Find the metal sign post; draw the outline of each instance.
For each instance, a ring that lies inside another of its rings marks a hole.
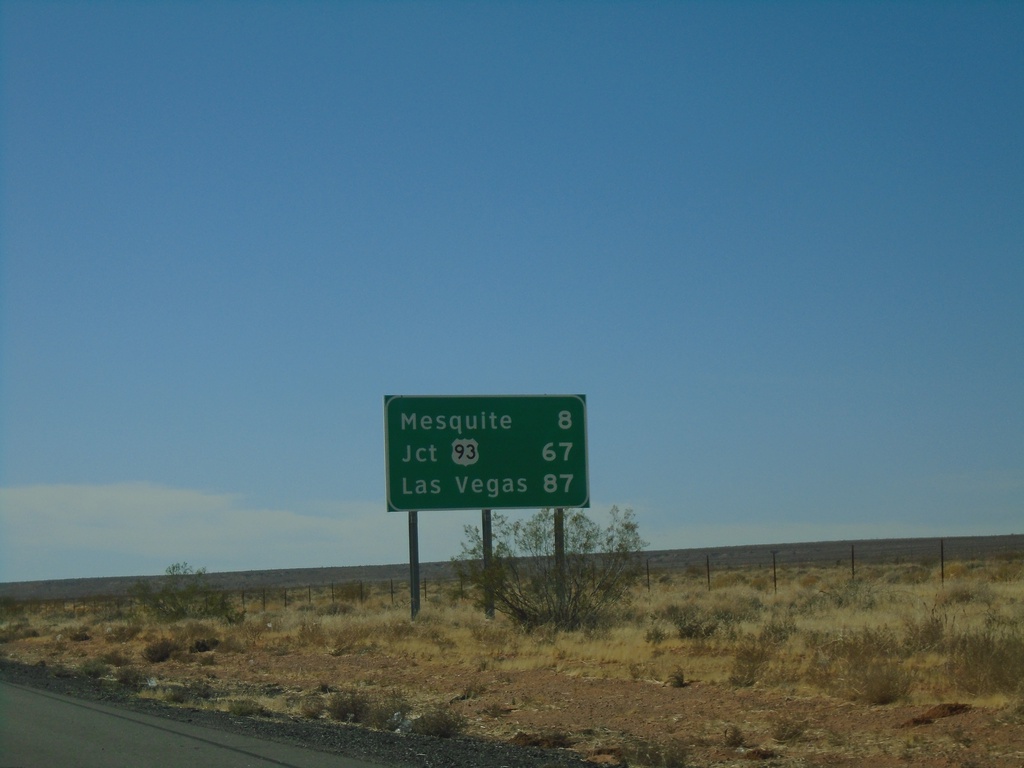
[[[560,593],[564,593],[564,509],[590,507],[587,440],[586,397],[582,395],[466,396],[388,396],[384,398],[386,493],[388,511],[407,511],[409,516],[410,580],[411,616],[415,620],[420,608],[420,583],[417,514],[424,510],[482,509],[483,558],[485,574],[492,561],[491,509],[556,508]],[[494,618],[494,594],[486,585],[485,608],[488,617]]]
[[[420,609],[420,576],[418,542],[418,512],[411,509],[408,513],[410,564],[410,588],[411,610],[411,619],[415,620]]]
[[[481,529],[483,548],[482,552],[484,579],[484,601],[486,618],[493,619],[495,614],[494,595],[489,570],[491,565],[493,552],[491,509],[483,509],[482,514],[482,525]]]

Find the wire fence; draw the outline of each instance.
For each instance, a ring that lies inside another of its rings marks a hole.
[[[901,566],[922,570],[921,579],[945,584],[951,563],[1005,564],[1009,576],[1024,577],[1024,535],[994,537],[964,537],[932,540],[914,539],[732,547],[710,550],[678,550],[646,552],[638,554],[642,583],[650,591],[655,583],[669,577],[678,584],[700,585],[711,591],[728,574],[753,568],[767,572],[773,589],[798,569],[831,569],[851,579],[872,578],[872,570],[879,566]],[[224,584],[240,577],[232,574],[205,574],[197,599],[223,610],[247,614],[291,609],[343,613],[368,602],[407,608],[411,599],[408,580],[399,578],[322,581],[295,584],[295,572],[262,572],[265,579],[291,579],[287,586],[269,583],[231,587]],[[140,599],[132,595],[132,587],[144,581],[157,590],[165,577],[148,577],[126,584],[124,579],[117,580],[119,592],[34,596],[0,595],[0,611],[9,611],[32,604],[37,610],[75,614],[81,611],[104,610],[110,614],[129,613],[139,608]],[[436,563],[430,572],[434,578],[420,578],[420,598],[471,599],[474,595],[470,586],[460,582],[450,564]],[[260,572],[249,572],[244,578],[252,582]],[[51,593],[62,582],[49,582]],[[68,581],[68,587],[83,585]]]

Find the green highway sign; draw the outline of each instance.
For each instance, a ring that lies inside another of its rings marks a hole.
[[[387,504],[390,511],[532,508],[549,507],[589,507],[589,490],[585,395],[540,395],[536,396],[385,396],[384,403]]]

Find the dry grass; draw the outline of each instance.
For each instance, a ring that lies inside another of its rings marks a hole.
[[[249,603],[244,621],[232,624],[211,620],[151,624],[130,610],[79,603],[73,611],[9,603],[0,606],[0,653],[15,659],[61,664],[161,698],[223,709],[243,717],[277,710],[305,718],[326,718],[380,728],[410,727],[443,736],[459,733],[468,723],[448,705],[454,700],[482,699],[494,693],[483,680],[539,670],[577,678],[659,683],[674,689],[700,683],[732,690],[769,689],[805,696],[827,696],[875,706],[901,702],[921,704],[955,700],[1000,709],[1005,723],[1020,724],[1024,691],[1024,563],[1009,558],[988,563],[947,564],[945,585],[940,585],[937,570],[914,564],[862,567],[853,581],[847,569],[803,568],[780,574],[777,594],[763,568],[720,573],[709,592],[701,574],[662,573],[612,622],[595,630],[561,633],[540,629],[526,635],[501,618],[489,622],[452,588],[427,600],[417,622],[409,622],[407,606],[393,605],[388,594],[368,592],[362,601],[331,602],[322,595],[287,605]],[[218,693],[194,688],[204,668],[235,667],[243,658],[259,680],[272,680],[274,663],[292,664],[306,676],[323,674],[320,685],[302,691],[251,683]],[[401,669],[340,682],[330,679],[325,660],[363,656],[403,660],[403,664],[452,670],[434,689],[402,683]],[[663,742],[636,741],[626,750],[636,762],[641,754],[662,765],[683,764],[690,749],[667,734]],[[803,743],[811,727],[805,719],[779,720],[768,734],[777,746]],[[491,695],[480,714],[487,723],[500,723],[506,712],[532,703],[494,701]],[[750,734],[734,725],[724,725],[726,748],[741,748]],[[172,667],[193,682],[177,687],[151,684]]]
[[[910,566],[864,568],[855,581],[845,572],[803,568],[774,594],[760,571],[746,570],[720,575],[713,590],[681,573],[662,575],[649,590],[640,590],[629,613],[599,630],[559,634],[540,629],[525,635],[500,619],[488,622],[464,600],[436,598],[428,602],[416,623],[409,622],[404,606],[394,607],[380,596],[339,610],[331,605],[315,606],[300,602],[251,612],[237,625],[195,620],[150,626],[134,615],[106,621],[82,603],[73,614],[7,610],[0,624],[0,639],[10,649],[17,647],[45,656],[100,638],[107,644],[107,663],[125,667],[133,656],[155,665],[175,657],[195,659],[206,653],[231,654],[259,649],[283,656],[302,651],[322,651],[336,656],[372,652],[381,648],[426,662],[439,659],[489,670],[553,669],[586,676],[709,681],[734,685],[781,684],[815,688],[832,694],[879,703],[911,697],[931,698],[938,691],[967,695],[1014,694],[1024,681],[1024,598],[1020,568],[1002,561],[987,568],[982,564],[947,565],[946,587],[920,579],[920,569]]]

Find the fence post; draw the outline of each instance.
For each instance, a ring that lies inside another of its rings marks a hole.
[[[772,553],[772,559],[773,581],[774,593],[777,594],[777,578],[776,561],[776,557],[777,551],[773,550]]]
[[[940,538],[940,573],[941,585],[944,586],[944,540]]]

